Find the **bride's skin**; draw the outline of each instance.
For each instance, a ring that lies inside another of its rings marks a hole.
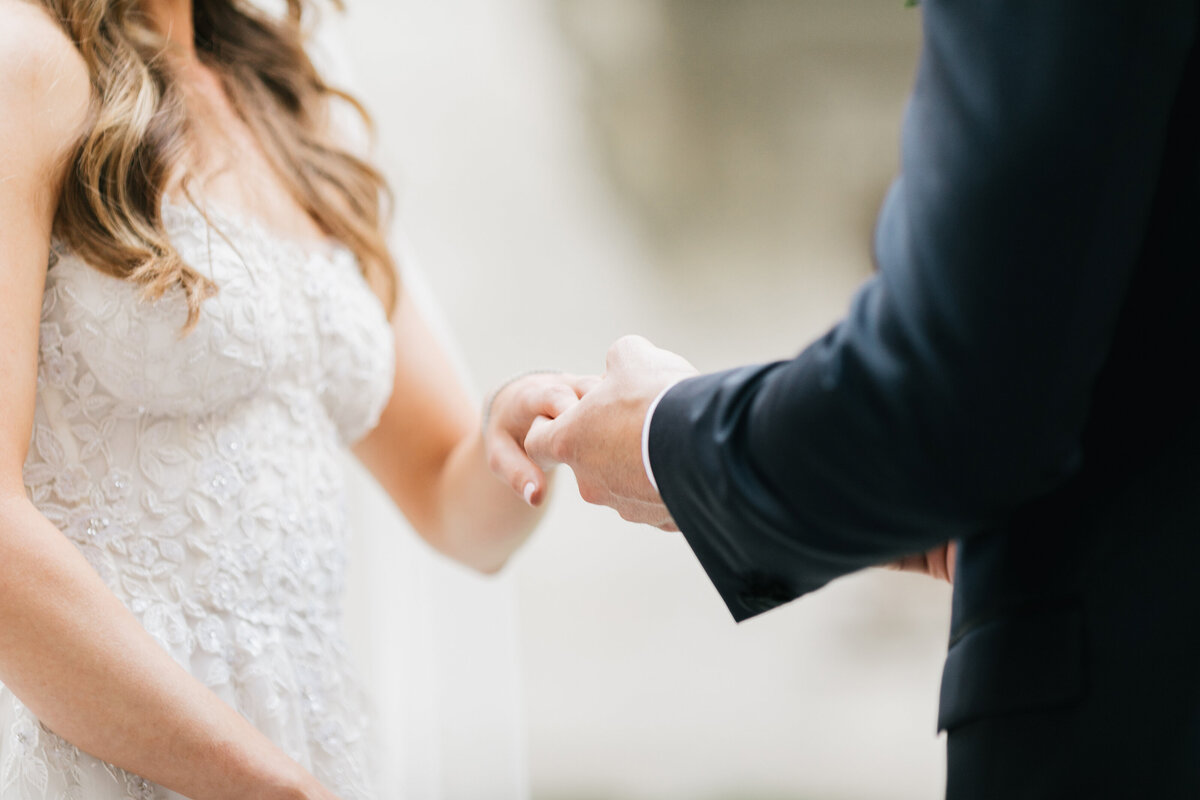
[[[41,10],[18,0],[0,0],[0,203],[0,680],[51,729],[83,750],[196,800],[240,798],[330,800],[335,796],[173,660],[109,590],[71,542],[32,505],[24,490],[22,468],[30,441],[36,398],[39,320],[53,218],[75,138],[85,125],[90,83],[85,66],[58,28]],[[555,377],[533,377],[510,386],[497,397],[487,442],[480,434],[476,411],[416,309],[405,299],[393,315],[398,358],[394,394],[377,428],[355,450],[424,537],[440,550],[485,572],[500,568],[533,528],[539,512],[518,498],[527,484],[533,483],[533,506],[542,504],[548,481],[517,446],[534,415],[555,415],[576,400],[576,394]],[[264,222],[300,237],[320,235],[278,184],[192,49],[190,0],[145,0],[146,11],[177,45],[180,80],[206,122],[197,127],[198,137],[217,129],[253,150],[238,152],[238,173],[217,171],[202,183],[205,195],[248,209],[274,209]],[[488,456],[510,484],[497,480],[488,469]]]

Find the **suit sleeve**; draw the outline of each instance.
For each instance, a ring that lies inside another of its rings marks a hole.
[[[901,176],[890,189],[875,230],[876,277],[859,292],[843,322],[792,360],[704,376],[680,383],[663,398],[650,425],[650,460],[665,502],[706,571],[739,621],[816,589],[837,577],[976,532],[1069,479],[1082,462],[1080,443],[1094,384],[1104,361],[1147,228],[1175,103],[1195,34],[1195,2],[1131,0],[924,0],[925,45],[904,128]]]

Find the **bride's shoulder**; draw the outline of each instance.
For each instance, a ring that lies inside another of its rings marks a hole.
[[[91,83],[86,64],[74,45],[48,12],[26,0],[0,0],[0,17],[5,21],[0,27],[0,125],[10,137],[23,128],[30,143],[51,151],[57,151],[75,140],[87,117],[91,91]]]

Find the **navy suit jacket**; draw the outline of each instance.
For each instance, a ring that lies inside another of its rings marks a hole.
[[[943,679],[939,725],[948,732],[949,798],[1200,797],[1200,404],[1200,61],[1197,0],[923,0],[924,48],[904,127],[902,173],[885,200],[874,235],[878,274],[858,294],[844,320],[795,359],[690,379],[668,392],[650,423],[650,461],[666,503],[707,573],[739,621],[768,610],[854,571],[961,539],[951,638]]]

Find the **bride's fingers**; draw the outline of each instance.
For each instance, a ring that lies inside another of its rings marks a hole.
[[[495,436],[489,444],[488,465],[493,473],[531,506],[538,506],[545,497],[547,481],[543,470],[529,458],[517,443],[507,436]]]
[[[557,384],[546,388],[540,398],[541,402],[529,409],[537,416],[546,416],[552,418],[556,418],[572,408],[578,403],[579,397],[570,385],[564,384]]]
[[[509,422],[504,426],[517,441],[521,441],[527,433],[530,422],[538,416],[557,418],[578,403],[579,399],[572,387],[566,383],[560,382],[551,384],[543,383],[534,384],[524,389],[515,400],[516,404],[507,415]]]
[[[555,458],[555,449],[554,438],[557,427],[554,421],[544,416],[539,416],[533,422],[523,442],[525,452],[533,462],[544,467],[547,467],[560,462]]]
[[[587,394],[598,386],[602,382],[600,377],[591,375],[586,376],[568,376],[568,383],[575,392],[578,398],[582,399]]]

